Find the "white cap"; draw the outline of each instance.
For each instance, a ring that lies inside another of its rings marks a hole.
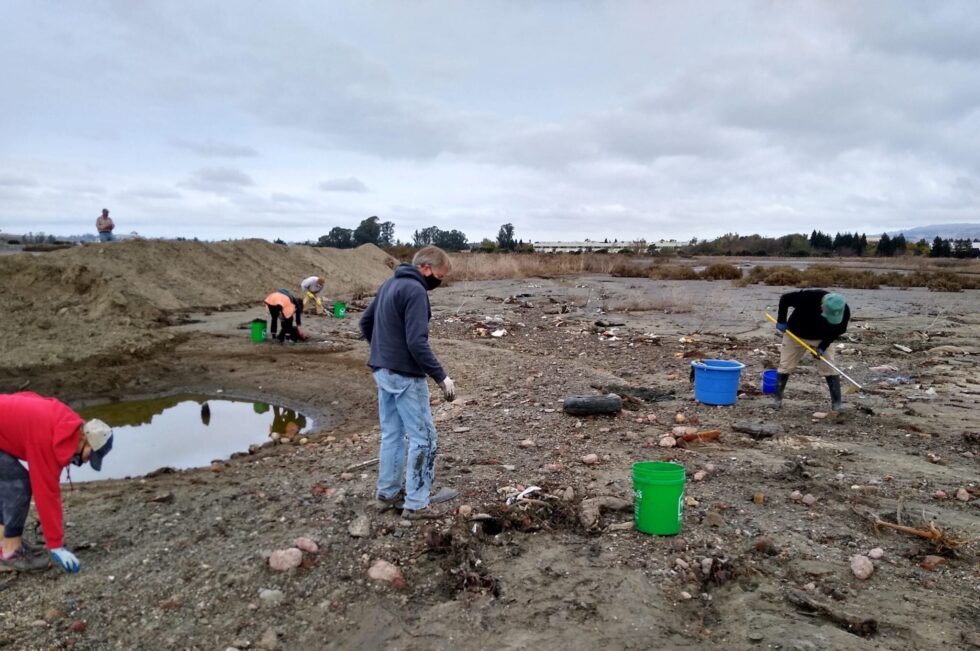
[[[112,430],[104,421],[97,419],[91,419],[84,424],[83,428],[83,432],[89,444],[93,450],[100,450],[112,436]]]

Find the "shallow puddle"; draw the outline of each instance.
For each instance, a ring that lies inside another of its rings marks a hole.
[[[139,476],[165,466],[180,469],[208,466],[212,460],[228,458],[232,453],[247,451],[250,445],[268,442],[271,433],[291,436],[306,431],[311,421],[294,410],[270,404],[193,395],[178,395],[158,399],[115,403],[80,409],[79,413],[84,419],[101,418],[114,429],[113,448],[104,460],[101,472],[96,472],[87,463],[81,467],[70,466],[72,482]]]

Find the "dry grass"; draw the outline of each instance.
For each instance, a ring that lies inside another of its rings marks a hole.
[[[651,268],[648,274],[650,278],[661,280],[695,280],[699,279],[699,275],[692,267],[679,265],[659,265]]]
[[[610,273],[615,268],[628,264],[629,260],[628,256],[597,254],[490,254],[464,253],[452,255],[452,278],[456,281],[506,279],[519,279],[532,277],[547,278],[586,273]]]
[[[877,289],[883,285],[902,288],[917,287],[926,287],[932,291],[958,292],[964,289],[980,289],[980,276],[954,273],[947,271],[935,271],[917,270],[908,272],[894,271],[879,273],[869,270],[849,269],[827,265],[815,265],[803,271],[787,266],[753,267],[743,279],[737,282],[738,286],[760,283],[772,286],[825,287],[837,287],[851,289]]]
[[[700,274],[703,279],[710,280],[737,280],[742,278],[742,271],[737,267],[729,263],[715,263],[710,265]]]

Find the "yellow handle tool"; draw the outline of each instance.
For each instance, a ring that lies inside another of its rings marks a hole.
[[[828,360],[796,335],[787,329],[785,333],[802,346],[813,355],[818,358],[829,366],[850,382],[856,387],[863,390],[863,387]],[[778,323],[776,319],[767,312],[766,316],[772,323]]]

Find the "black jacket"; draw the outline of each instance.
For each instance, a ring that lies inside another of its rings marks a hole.
[[[830,292],[820,289],[806,289],[783,294],[780,298],[777,321],[788,324],[788,330],[800,338],[806,340],[820,340],[819,348],[826,350],[841,335],[846,331],[850,315],[849,306],[845,306],[843,318],[840,324],[835,325],[829,324],[822,315],[822,298]],[[793,312],[786,321],[789,308],[793,308]]]

